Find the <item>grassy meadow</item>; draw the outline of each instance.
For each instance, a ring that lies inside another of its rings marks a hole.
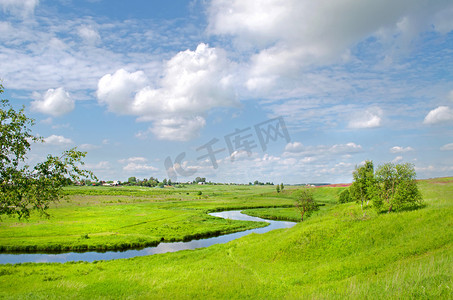
[[[336,204],[336,196],[342,187],[324,187],[316,189],[315,197],[323,206],[313,216],[289,229],[276,230],[263,234],[252,234],[225,244],[215,245],[207,248],[110,261],[37,264],[0,265],[0,298],[22,299],[59,298],[190,299],[196,298],[221,299],[251,298],[259,299],[453,299],[453,177],[419,181],[426,205],[423,209],[387,214],[377,214],[371,207],[362,211],[359,205],[352,203]],[[298,219],[298,212],[292,207],[291,190],[287,187],[284,193],[277,194],[272,187],[224,186],[188,187],[179,189],[131,189],[98,188],[94,189],[70,189],[68,198],[50,211],[51,219],[33,218],[25,222],[4,218],[0,226],[1,238],[0,245],[12,247],[25,243],[45,246],[61,236],[59,243],[81,244],[81,235],[88,234],[88,241],[97,239],[97,234],[101,236],[93,245],[99,245],[112,238],[112,232],[124,235],[125,243],[131,243],[137,235],[153,241],[153,234],[147,232],[148,228],[169,226],[154,237],[180,238],[194,230],[204,233],[218,230],[233,231],[248,225],[238,221],[219,220],[204,216],[207,211],[242,208],[253,208],[244,211],[254,215],[293,220]],[[21,243],[12,238],[22,234]]]
[[[277,195],[272,187],[266,186],[253,187],[243,186],[189,186],[185,188],[167,188],[163,189],[132,187],[70,187],[65,190],[67,197],[52,207],[49,211],[51,216],[47,219],[36,215],[25,221],[19,221],[15,218],[3,217],[0,227],[0,252],[17,252],[107,250],[118,250],[150,246],[154,246],[163,241],[182,241],[240,231],[267,225],[263,223],[225,220],[206,215],[209,212],[251,207],[292,206],[290,192]]]

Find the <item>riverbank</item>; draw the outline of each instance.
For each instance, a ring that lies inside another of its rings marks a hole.
[[[221,235],[209,238],[195,239],[185,242],[162,242],[155,246],[146,248],[121,251],[89,252],[73,252],[54,254],[8,254],[0,253],[0,264],[14,264],[31,262],[38,263],[49,263],[56,262],[60,263],[71,262],[92,262],[100,260],[107,260],[122,259],[181,251],[198,249],[229,242],[252,233],[265,233],[276,229],[291,228],[296,224],[295,222],[266,220],[256,217],[249,216],[244,214],[239,211],[225,211],[221,212],[211,213],[209,215],[219,218],[232,220],[247,221],[251,221],[256,222],[260,226],[265,223],[265,227],[259,227],[238,232]]]

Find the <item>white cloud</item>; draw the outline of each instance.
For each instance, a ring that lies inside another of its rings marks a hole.
[[[192,139],[198,137],[200,130],[205,126],[206,122],[204,118],[200,116],[196,116],[194,117],[185,117],[167,118],[160,120],[156,120],[153,125],[155,125],[151,128],[151,132],[153,132],[157,138],[161,139],[177,141],[187,141]]]
[[[349,122],[348,127],[351,128],[357,129],[364,128],[373,128],[381,126],[381,122],[382,110],[379,108],[372,108],[363,112],[359,112],[353,115],[352,118]]]
[[[20,16],[25,19],[26,17],[31,15],[33,14],[36,7],[39,3],[39,0],[0,0],[0,6],[3,7],[3,10],[8,12],[14,15]]]
[[[130,173],[145,173],[151,171],[158,171],[158,169],[151,165],[147,164],[148,159],[147,159],[143,157],[128,157],[130,158],[118,160],[118,162],[122,164],[126,164],[126,165],[122,167],[122,170],[127,172]]]
[[[101,41],[101,39],[100,35],[97,30],[93,29],[91,26],[85,25],[83,25],[78,28],[77,32],[81,39],[87,43],[88,44],[93,46],[97,44]]]
[[[395,157],[392,161],[393,163],[397,163],[403,160],[403,157],[402,156],[399,156]]]
[[[445,151],[453,151],[453,143],[448,143],[450,144],[443,145],[440,149],[440,150]]]
[[[148,161],[146,158],[142,157],[130,157],[130,158],[118,160],[118,162],[123,164],[128,163],[144,163]]]
[[[44,141],[46,144],[59,146],[62,145],[66,145],[73,144],[73,141],[70,139],[63,136],[56,135],[52,135],[44,139]]]
[[[107,74],[99,81],[97,94],[100,103],[107,104],[109,110],[119,113],[125,113],[137,116],[139,121],[149,121],[154,123],[150,130],[159,138],[163,139],[184,141],[196,137],[201,128],[205,126],[204,114],[213,108],[238,106],[232,83],[232,77],[228,70],[231,64],[227,59],[225,54],[221,49],[211,48],[204,44],[200,44],[195,51],[188,50],[180,52],[166,63],[163,76],[160,83],[160,88],[144,87],[146,80],[143,72],[130,73],[124,70],[119,70],[114,75]],[[143,132],[138,135],[143,137]]]
[[[209,33],[232,36],[237,45],[259,51],[252,57],[249,78],[246,84],[250,89],[261,89],[280,76],[291,76],[300,69],[315,65],[322,65],[350,58],[349,48],[370,36],[379,39],[398,39],[403,42],[411,41],[418,33],[433,29],[443,33],[449,32],[452,28],[451,19],[453,4],[447,0],[430,1],[426,0],[402,1],[397,2],[390,0],[377,1],[371,0],[357,2],[348,0],[320,1],[286,0],[251,1],[235,0],[213,0],[209,7]]]
[[[31,103],[32,110],[36,111],[56,117],[61,116],[70,112],[75,108],[75,101],[71,97],[68,92],[65,91],[63,87],[55,89],[49,89],[44,95],[42,100],[36,100]],[[37,94],[34,95],[37,96]]]
[[[133,98],[136,92],[137,92],[146,85],[147,79],[143,71],[139,71],[131,73],[123,69],[119,69],[113,74],[106,74],[99,80],[96,95],[97,93],[98,101],[102,104],[106,104],[110,112],[111,111],[120,114],[131,114],[132,110]]]
[[[94,171],[102,171],[111,170],[112,168],[112,166],[110,162],[106,161],[101,161],[99,162],[94,164],[92,163],[88,163],[84,165],[85,168]]]
[[[135,173],[140,173],[152,171],[158,171],[158,168],[156,168],[150,165],[144,164],[139,164],[131,162],[132,163],[130,163],[123,167],[123,170],[131,173],[137,172]]]
[[[440,106],[435,109],[431,110],[426,116],[423,123],[426,124],[432,124],[445,123],[453,121],[453,110],[449,108],[451,107],[445,106]]]
[[[100,147],[101,146],[90,144],[82,144],[78,146],[79,149],[83,151],[99,149]]]
[[[406,148],[398,146],[395,146],[390,149],[391,154],[392,153],[401,153],[413,151],[415,150],[411,147],[406,147]]]
[[[285,151],[283,154],[284,157],[299,156],[303,155],[304,156],[317,156],[339,154],[348,154],[361,152],[363,150],[362,146],[355,143],[351,142],[344,144],[325,145],[309,146],[305,146],[299,142],[295,142],[289,143],[285,146]]]
[[[290,152],[295,152],[293,153],[302,152],[304,149],[304,147],[302,143],[298,142],[294,142],[292,143],[288,143],[285,147],[285,151]]]

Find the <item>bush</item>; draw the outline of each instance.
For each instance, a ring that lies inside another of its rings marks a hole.
[[[338,198],[339,203],[346,203],[351,202],[353,201],[350,195],[349,190],[350,189],[345,189],[339,193]]]

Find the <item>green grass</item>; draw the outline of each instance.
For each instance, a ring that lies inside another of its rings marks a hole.
[[[220,299],[250,298],[255,299],[453,299],[453,177],[449,179],[422,181],[420,185],[426,204],[423,209],[389,214],[376,214],[371,208],[361,212],[360,206],[352,203],[335,205],[332,196],[339,191],[318,189],[318,194],[326,196],[324,210],[292,228],[272,231],[265,234],[253,234],[228,243],[197,250],[191,250],[129,259],[88,263],[42,264],[28,264],[0,266],[0,298],[12,299],[61,298],[189,299],[197,298]],[[290,210],[276,209],[276,215],[289,214]]]

